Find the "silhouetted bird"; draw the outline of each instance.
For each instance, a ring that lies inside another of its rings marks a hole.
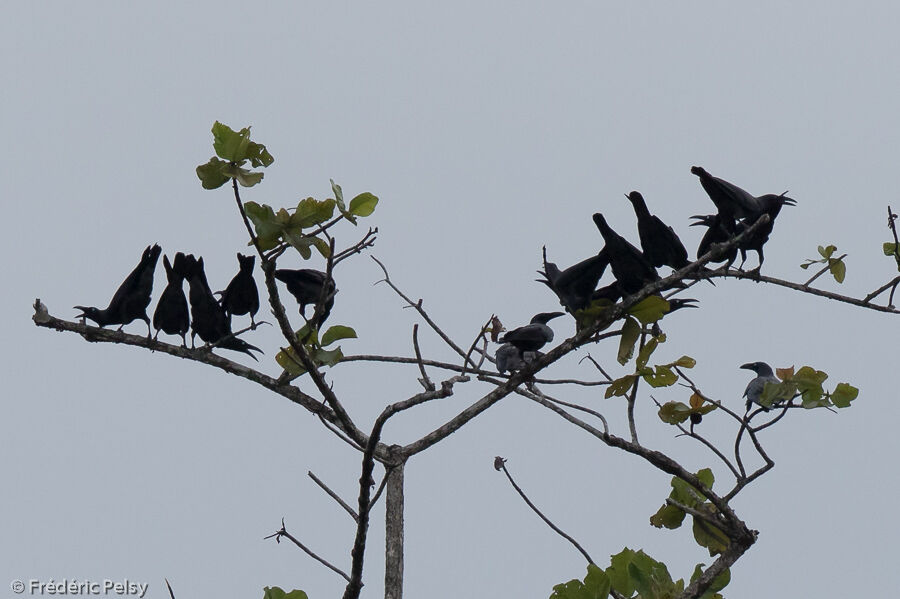
[[[150,326],[150,320],[146,312],[151,300],[154,272],[161,250],[158,244],[146,248],[143,252],[139,263],[121,284],[113,296],[107,308],[101,310],[95,307],[74,306],[82,312],[76,318],[88,318],[101,327],[118,324],[119,330],[136,319],[143,319],[148,325],[148,339],[151,335]]]
[[[305,308],[309,303],[314,305],[322,299],[324,303],[320,321],[313,326],[318,326],[327,319],[334,304],[334,297],[337,291],[334,279],[328,281],[328,287],[323,297],[323,289],[327,277],[326,273],[312,269],[279,269],[274,272],[275,278],[285,283],[288,291],[294,296],[299,305],[301,315],[305,318]]]
[[[737,233],[737,224],[732,218],[718,214],[712,215],[697,215],[690,217],[697,220],[689,226],[704,226],[708,228],[697,249],[697,255],[698,259],[710,251],[714,244],[729,242]],[[718,259],[711,261],[712,263],[725,262],[725,270],[731,267],[737,256],[738,248],[735,246],[728,250]]]
[[[751,370],[758,375],[750,381],[745,390],[743,396],[747,398],[746,408],[749,412],[752,402],[762,406],[765,411],[769,411],[770,408],[761,405],[759,401],[767,382],[776,384],[780,383],[779,379],[775,377],[774,371],[766,362],[752,362],[740,366],[741,369],[746,369]]]
[[[163,261],[168,283],[159,300],[153,316],[153,325],[157,332],[153,339],[157,338],[160,330],[170,335],[180,335],[183,340],[183,346],[186,347],[186,334],[189,329],[190,321],[187,300],[183,291],[184,272],[186,256],[178,251],[173,260],[174,264],[170,264],[168,258],[164,256]]]
[[[660,219],[649,212],[643,197],[639,192],[633,191],[626,196],[632,204],[638,221],[638,229],[640,241],[644,256],[653,267],[660,267],[666,265],[677,270],[689,264],[687,251],[672,227],[665,225]]]
[[[511,330],[504,334],[500,341],[515,346],[521,353],[537,351],[547,343],[553,340],[554,335],[552,329],[545,323],[554,318],[565,314],[562,312],[554,312],[550,313],[539,313],[532,318],[530,324]]]
[[[254,316],[259,308],[259,296],[257,286],[252,274],[256,256],[251,255],[245,256],[238,253],[239,271],[230,282],[222,294],[221,305],[229,316],[249,314],[251,319],[251,325],[255,326]]]
[[[257,359],[250,351],[256,351],[263,353],[260,349],[238,338],[233,336],[228,315],[212,293],[208,284],[204,269],[203,258],[196,259],[191,255],[185,258],[185,274],[190,287],[189,294],[191,313],[192,345],[195,334],[208,344],[214,344],[219,347],[245,353],[255,360]]]
[[[593,219],[605,241],[605,251],[609,261],[610,267],[619,285],[619,289],[623,295],[629,295],[637,292],[647,284],[659,280],[659,276],[655,269],[638,249],[610,228],[601,213],[594,213]]]
[[[779,195],[769,194],[757,197],[752,195],[741,188],[729,182],[711,175],[701,167],[693,166],[690,171],[700,178],[701,184],[717,208],[720,216],[726,219],[742,220],[744,226],[748,227],[756,222],[761,215],[768,214],[770,221],[757,230],[749,239],[745,239],[741,244],[742,258],[742,267],[746,257],[746,250],[755,250],[759,257],[759,266],[754,270],[759,270],[764,260],[762,249],[773,229],[775,219],[784,205],[794,206],[796,201],[786,196],[787,191]],[[742,230],[738,227],[738,233]]]
[[[521,352],[517,347],[510,343],[505,343],[498,348],[495,355],[496,363],[498,371],[502,374],[508,371],[516,371],[524,368],[538,358],[542,353],[537,351],[531,351]]]
[[[578,310],[586,308],[590,303],[599,281],[609,263],[606,253],[602,251],[596,255],[586,259],[562,271],[553,263],[546,260],[546,248],[544,248],[543,258],[544,266],[543,271],[536,271],[545,278],[536,280],[546,285],[555,293],[566,310],[573,314]]]

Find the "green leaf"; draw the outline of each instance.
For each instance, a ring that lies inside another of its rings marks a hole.
[[[343,355],[340,346],[332,350],[316,349],[312,356],[313,359],[317,364],[326,365],[330,367],[335,365],[343,359]]]
[[[828,247],[818,246],[818,251],[821,256],[826,259],[830,258],[836,250],[836,246],[832,245],[826,246]]]
[[[686,421],[689,417],[691,412],[691,408],[682,402],[670,401],[664,404],[658,411],[659,418],[664,422],[670,424],[678,424]]]
[[[555,585],[551,594],[550,599],[606,599],[610,591],[610,582],[608,577],[602,569],[593,564],[589,564],[587,568],[588,572],[583,583],[578,580],[572,580],[566,583]]]
[[[898,254],[898,244],[894,243],[883,243],[883,251],[884,255],[889,256],[893,256]]]
[[[696,365],[696,361],[694,358],[684,355],[674,362],[669,365],[672,366],[676,366],[689,369],[694,367]]]
[[[230,162],[241,162],[247,158],[246,152],[249,141],[249,136],[250,132],[249,128],[245,128],[237,132],[233,130],[228,126],[216,121],[212,128],[214,139],[213,147],[218,157]]]
[[[263,144],[250,141],[247,146],[246,151],[246,158],[249,159],[253,167],[267,167],[273,163],[274,159]]]
[[[304,374],[306,370],[296,357],[296,354],[292,348],[283,348],[276,354],[275,358],[276,362],[286,371],[293,376],[298,376]]]
[[[839,383],[831,394],[831,400],[837,408],[842,408],[849,407],[852,401],[857,398],[859,392],[858,388],[846,383]]]
[[[800,265],[801,268],[805,270],[809,268],[811,265],[817,263],[814,261],[810,261]]]
[[[719,554],[727,549],[730,541],[727,535],[719,528],[708,523],[700,518],[694,517],[692,531],[696,542],[701,546],[707,548],[711,556]]]
[[[298,234],[292,230],[284,231],[284,237],[286,241],[300,253],[303,259],[307,260],[311,258],[311,253],[310,246],[314,245],[316,238],[300,234]]]
[[[226,183],[231,178],[222,171],[229,164],[213,156],[206,164],[200,165],[196,168],[196,173],[201,182],[203,189],[217,189]]]
[[[264,599],[308,599],[308,595],[302,590],[294,590],[287,593],[278,587],[264,587]]]
[[[334,325],[327,330],[322,337],[320,345],[324,347],[329,345],[333,342],[342,339],[357,338],[357,334],[353,328],[341,325]]]
[[[656,388],[673,385],[678,380],[678,376],[670,367],[663,365],[657,365],[653,374],[644,374],[643,377],[646,382],[652,387]]]
[[[843,283],[846,273],[846,265],[843,260],[837,259],[829,259],[829,269],[831,273],[835,280],[839,283]]]
[[[626,317],[623,327],[617,357],[617,361],[623,365],[627,363],[633,355],[635,345],[640,335],[641,327],[635,319],[630,317]]]
[[[295,211],[291,219],[291,225],[307,228],[325,222],[332,218],[336,204],[335,200],[330,198],[322,201],[309,197],[299,202]]]
[[[650,518],[651,525],[657,528],[677,529],[681,526],[686,515],[686,512],[676,506],[666,503]]]
[[[715,599],[723,597],[717,593],[726,587],[730,581],[730,570],[725,568],[712,582],[707,592],[702,595],[699,599]],[[696,566],[690,580],[693,582],[701,576],[704,570],[705,564],[700,563]]]
[[[244,204],[245,213],[254,225],[256,235],[263,251],[271,249],[277,246],[280,240],[283,226],[272,207],[265,204],[261,205],[251,201]]]
[[[712,489],[715,479],[712,470],[708,468],[700,469],[696,474],[701,483],[709,489]]]
[[[263,173],[256,173],[239,167],[234,177],[241,186],[246,187],[251,187],[259,183],[263,179],[264,175]]]
[[[613,381],[607,388],[605,395],[607,399],[614,396],[623,396],[628,393],[629,390],[637,377],[633,374],[629,374]]]
[[[369,192],[363,192],[352,199],[349,205],[349,212],[354,215],[360,217],[366,217],[372,215],[379,200],[376,196]]]
[[[634,594],[635,588],[628,571],[628,566],[636,556],[636,552],[626,547],[619,553],[611,556],[611,566],[607,568],[606,573],[610,579],[613,588],[625,597],[630,597]]]
[[[657,337],[652,337],[639,352],[636,362],[637,369],[642,369],[646,366],[650,356],[655,350],[660,342]]]
[[[640,320],[642,324],[650,324],[656,322],[663,317],[663,315],[669,311],[670,307],[668,302],[660,296],[648,296],[629,309],[628,312]]]

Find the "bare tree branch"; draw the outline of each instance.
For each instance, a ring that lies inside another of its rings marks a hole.
[[[349,582],[351,577],[338,568],[316,554],[307,547],[292,535],[286,531],[284,521],[282,518],[282,528],[271,535],[264,537],[266,539],[275,538],[276,542],[280,543],[282,537],[287,538],[311,557],[342,577]]]
[[[359,517],[357,513],[332,490],[311,471],[308,471],[308,476],[333,499],[357,522],[359,521]]]

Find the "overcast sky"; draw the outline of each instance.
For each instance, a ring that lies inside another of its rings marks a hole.
[[[344,581],[290,545],[262,539],[281,524],[322,555],[348,570],[354,523],[305,476],[311,469],[353,504],[360,458],[301,409],[253,384],[196,363],[34,327],[31,304],[39,296],[55,316],[74,318],[74,304],[104,306],[147,244],[204,255],[212,288],[225,287],[247,239],[228,190],[202,191],[193,169],[212,155],[211,123],[247,126],[275,157],[262,185],[246,191],[243,199],[289,207],[306,196],[329,197],[331,177],[351,196],[369,190],[382,199],[370,222],[380,228],[374,251],[399,285],[459,342],[468,345],[492,312],[512,327],[559,306],[535,279],[542,245],[563,266],[597,252],[602,241],[589,216],[601,210],[616,230],[637,241],[634,216],[622,193],[640,189],[653,211],[677,229],[693,253],[702,231],[688,228],[689,216],[714,210],[689,168],[696,163],[756,194],[790,192],[798,206],[783,210],[766,251],[765,274],[802,282],[810,275],[798,266],[828,242],[849,254],[846,283],[820,278],[823,288],[861,297],[897,274],[893,261],[881,255],[887,203],[900,204],[895,184],[900,145],[899,6],[892,2],[845,4],[756,2],[739,9],[714,3],[488,3],[283,3],[279,10],[241,3],[28,2],[9,7],[0,26],[4,176],[0,181],[6,224],[2,335],[4,339],[0,580],[126,580],[150,583],[148,597],[165,598],[164,576],[180,597],[261,597],[264,585],[306,589],[312,599],[339,596]],[[762,436],[777,468],[743,492],[733,504],[760,540],[734,569],[728,598],[880,596],[897,586],[897,457],[894,318],[745,280],[693,287],[702,307],[666,318],[668,341],[657,353],[661,362],[687,353],[699,360],[693,378],[706,393],[737,409],[750,374],[738,365],[762,359],[778,367],[811,364],[862,390],[852,410],[794,413]],[[647,522],[669,492],[669,477],[606,447],[521,397],[511,396],[407,466],[406,591],[408,597],[548,597],[554,584],[585,575],[583,558],[535,517],[490,464],[500,454],[534,501],[602,563],[628,545],[666,561],[674,577],[688,577],[696,563],[712,561],[685,531],[658,531]],[[343,343],[345,353],[411,354],[412,312],[384,285],[375,263],[364,255],[341,265],[332,322],[354,326],[361,338]],[[416,368],[351,365],[326,373],[364,430],[384,406],[419,391]],[[406,444],[485,394],[485,384],[471,381],[445,401],[400,416],[385,429],[385,442]],[[649,396],[642,395],[637,409],[642,442],[671,453],[690,469],[712,466],[727,479],[711,456],[658,420]],[[373,519],[363,597],[381,597],[382,511]],[[564,395],[607,413],[615,432],[625,435],[622,404],[582,390]],[[277,376],[275,329],[261,329],[247,338],[265,351],[258,368]],[[729,420],[714,414],[703,423],[705,433],[727,445],[733,434]],[[555,375],[592,377],[580,352],[550,370]],[[423,352],[438,359],[450,357],[438,338],[421,330]],[[614,344],[587,349],[618,376]],[[688,392],[676,387],[653,392],[659,401],[687,400]],[[351,245],[364,232],[348,225],[338,232],[338,244]],[[570,318],[553,323],[560,340],[574,332]],[[156,273],[155,298],[166,284],[161,266]],[[289,255],[283,267],[310,266]]]

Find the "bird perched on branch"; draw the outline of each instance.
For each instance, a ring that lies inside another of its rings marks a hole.
[[[306,305],[311,304],[315,305],[322,300],[323,306],[320,321],[312,326],[318,326],[326,320],[329,315],[334,303],[334,297],[338,290],[333,279],[329,279],[325,272],[312,269],[279,269],[274,272],[275,278],[285,283],[288,291],[294,296],[299,305],[301,315],[306,319],[305,312]]]
[[[508,331],[499,340],[504,343],[497,351],[495,355],[499,372],[503,373],[508,370],[520,370],[540,355],[539,349],[554,339],[554,334],[547,322],[565,314],[562,312],[553,312],[549,313],[539,313],[531,319],[530,324]]]
[[[601,213],[594,213],[593,219],[605,242],[604,250],[608,258],[610,267],[618,283],[619,289],[623,295],[629,295],[637,292],[647,284],[659,280],[659,276],[654,268],[644,256],[642,252],[614,231],[607,223]]]
[[[551,328],[546,324],[551,320],[565,314],[562,312],[552,312],[550,313],[539,313],[532,318],[529,324],[506,332],[499,340],[502,342],[511,344],[522,352],[533,351],[537,351],[554,339],[554,334]]]
[[[717,213],[712,215],[695,215],[690,218],[697,220],[689,226],[706,226],[707,230],[702,238],[697,250],[698,259],[710,251],[714,244],[729,242],[737,233],[737,224],[734,219]],[[725,270],[731,267],[737,256],[738,248],[735,246],[726,251],[720,258],[712,261],[714,263],[725,262]]]
[[[510,343],[505,343],[497,349],[495,356],[498,372],[503,374],[509,371],[516,371],[524,368],[543,354],[538,351],[531,351],[521,352],[517,347]]]
[[[740,244],[742,259],[741,268],[746,260],[746,251],[751,250],[758,252],[759,264],[755,270],[759,270],[764,260],[763,247],[772,232],[775,219],[784,205],[792,206],[796,205],[795,200],[786,196],[787,191],[779,195],[767,194],[758,197],[729,182],[711,175],[703,167],[693,166],[690,171],[698,177],[704,189],[717,208],[719,215],[727,230],[729,222],[740,220],[735,229],[737,233],[753,224],[764,214],[769,216],[769,222],[763,225]]]
[[[191,313],[192,344],[194,335],[199,336],[202,340],[209,344],[226,349],[242,352],[257,360],[252,351],[263,353],[260,349],[233,335],[228,315],[212,293],[207,281],[202,257],[197,259],[190,255],[185,258],[185,267],[184,271],[190,287],[189,294]]]
[[[669,266],[677,270],[689,264],[687,251],[672,227],[666,225],[656,216],[649,212],[642,194],[636,191],[632,191],[626,196],[632,204],[637,218],[639,237],[644,257],[654,267]]]
[[[158,244],[146,248],[143,252],[139,263],[121,284],[113,296],[107,308],[99,309],[95,307],[75,306],[74,308],[82,311],[76,318],[92,320],[101,327],[118,324],[120,332],[123,327],[136,319],[140,319],[146,322],[148,327],[148,339],[151,335],[150,320],[146,312],[151,300],[154,272],[161,250]]]
[[[187,301],[183,289],[185,261],[186,257],[182,252],[177,252],[171,265],[165,255],[163,261],[168,283],[159,300],[153,316],[153,325],[157,332],[153,339],[157,338],[160,330],[170,335],[181,335],[183,342],[183,346],[186,347],[186,334],[189,329],[190,320]]]
[[[251,326],[255,326],[254,316],[259,308],[259,296],[257,286],[252,274],[256,257],[252,255],[244,256],[238,252],[239,271],[230,282],[221,296],[221,304],[228,316],[250,314]]]
[[[609,263],[605,250],[561,271],[556,264],[547,261],[546,246],[543,251],[543,270],[537,272],[545,278],[537,280],[551,289],[558,297],[563,307],[573,315],[577,310],[586,308],[590,303],[599,281]]]
[[[761,406],[767,412],[770,408],[762,405],[759,400],[767,383],[777,384],[781,382],[775,375],[773,370],[766,362],[754,362],[745,364],[739,368],[751,370],[756,373],[756,377],[750,381],[745,390],[743,397],[747,397],[746,408],[749,411],[753,402]]]

